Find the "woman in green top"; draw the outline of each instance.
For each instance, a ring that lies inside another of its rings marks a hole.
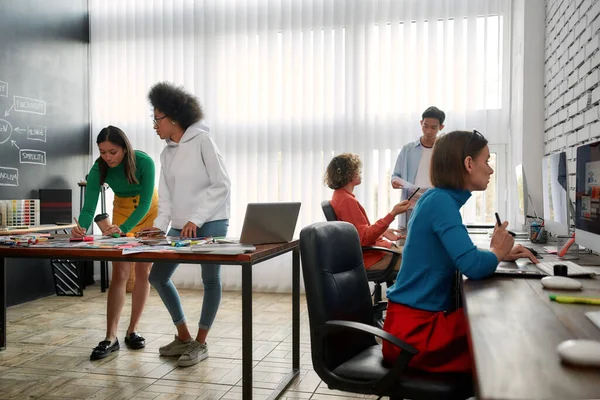
[[[118,233],[138,232],[144,228],[152,227],[158,211],[158,196],[155,190],[155,168],[153,160],[143,152],[133,150],[125,133],[117,127],[109,126],[101,130],[97,138],[100,155],[88,174],[84,205],[79,217],[79,227],[72,229],[72,236],[81,237],[85,235],[92,222],[101,187],[104,183],[108,184],[114,193],[112,224],[102,230],[103,235]],[[107,357],[110,353],[120,349],[117,337],[117,329],[120,316],[125,300],[126,285],[133,264],[134,265],[135,283],[132,295],[132,306],[130,322],[124,341],[129,348],[138,349],[145,347],[145,339],[136,333],[136,329],[149,293],[150,286],[148,277],[152,263],[113,262],[112,278],[107,297],[107,328],[105,340],[101,341],[91,354],[90,359],[95,360]]]

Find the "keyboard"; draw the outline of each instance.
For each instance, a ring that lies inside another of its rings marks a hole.
[[[580,266],[580,265],[570,261],[557,260],[552,262],[540,262],[535,266],[551,277],[554,275],[554,265],[558,264],[562,264],[567,266],[568,272],[568,276],[585,275],[596,275],[596,272],[600,272],[600,269],[595,269],[590,267]]]

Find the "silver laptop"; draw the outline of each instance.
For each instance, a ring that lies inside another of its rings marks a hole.
[[[290,242],[293,238],[301,204],[300,202],[278,202],[274,203],[248,203],[239,243],[244,244],[265,244]]]

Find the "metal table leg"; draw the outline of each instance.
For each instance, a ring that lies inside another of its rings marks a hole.
[[[253,346],[252,317],[252,264],[242,264],[242,398],[245,400],[252,400],[252,394],[253,385],[252,374],[252,366],[253,362],[252,358]]]
[[[269,397],[268,400],[272,400],[277,399],[282,396],[285,391],[299,374],[300,366],[300,263],[299,248],[297,247],[292,250],[292,371],[285,376],[274,391]]]

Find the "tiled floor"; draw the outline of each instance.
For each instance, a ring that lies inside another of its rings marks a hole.
[[[8,345],[5,351],[0,352],[0,399],[186,399],[241,399],[241,292],[224,292],[220,309],[208,339],[210,358],[190,368],[177,368],[175,358],[159,357],[158,347],[172,340],[175,331],[168,314],[156,292],[152,290],[138,331],[147,339],[146,349],[135,351],[126,349],[123,336],[129,320],[130,296],[124,308],[119,331],[120,351],[103,360],[92,362],[88,360],[91,350],[104,337],[106,293],[101,293],[97,285],[86,288],[84,297],[50,297],[8,308]],[[291,367],[291,296],[286,294],[254,293],[254,399],[267,398],[282,377]],[[303,296],[301,302],[301,374],[283,396],[292,399],[338,400],[365,396],[329,390],[312,369],[306,304]],[[190,322],[198,319],[202,303],[202,291],[181,290],[184,308]]]

